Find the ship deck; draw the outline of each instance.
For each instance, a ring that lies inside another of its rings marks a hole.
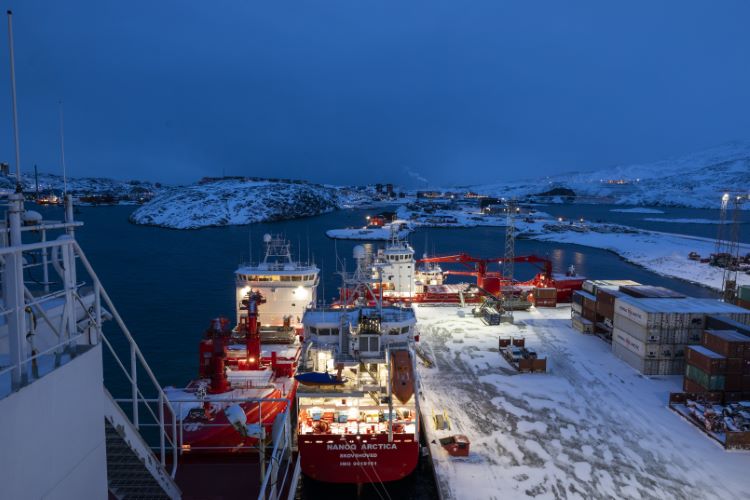
[[[433,363],[432,368],[418,362],[422,418],[441,498],[515,498],[521,496],[557,498],[747,498],[747,472],[750,468],[750,452],[727,452],[667,408],[669,392],[681,392],[681,376],[644,377],[613,356],[609,345],[594,335],[583,335],[570,327],[570,306],[514,313],[515,323],[489,326],[472,316],[469,307],[416,307],[421,349]],[[517,374],[498,352],[499,337],[524,336],[528,346],[547,358],[548,374]],[[452,457],[439,446],[439,438],[462,433],[470,439],[469,457]],[[445,411],[453,428],[449,430],[436,430],[431,416]]]

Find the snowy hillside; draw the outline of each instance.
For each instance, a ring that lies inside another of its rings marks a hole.
[[[263,221],[289,219],[320,214],[349,206],[355,206],[370,199],[364,191],[301,182],[225,179],[182,187],[170,188],[157,195],[153,200],[136,210],[130,217],[131,223],[153,225],[178,229],[190,229],[211,226],[240,225]]]
[[[95,195],[108,194],[126,196],[134,191],[141,191],[156,192],[161,188],[161,184],[146,181],[132,180],[126,181],[100,177],[69,178],[67,180],[67,190],[75,195]],[[57,194],[62,193],[64,188],[64,181],[62,175],[43,173],[39,172],[38,176],[39,190],[43,193],[51,191]],[[28,195],[35,193],[36,189],[36,181],[34,173],[22,173],[23,191]],[[15,189],[15,176],[0,176],[0,189],[7,192]]]
[[[700,208],[719,208],[721,194],[728,189],[750,192],[750,142],[733,142],[683,157],[668,159],[651,163],[612,167],[591,172],[579,172],[567,173],[541,179],[503,183],[473,187],[476,191],[495,196],[510,196],[523,197],[548,191],[554,188],[564,187],[574,190],[579,201],[599,201],[627,205],[647,205],[682,206]]]

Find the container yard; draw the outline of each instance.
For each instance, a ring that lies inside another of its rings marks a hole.
[[[496,498],[526,496],[590,498],[594,497],[685,498],[739,498],[747,496],[746,474],[750,467],[750,453],[729,453],[699,432],[688,418],[679,418],[667,403],[671,394],[683,394],[684,364],[681,375],[643,376],[626,360],[617,359],[612,346],[593,335],[583,335],[574,326],[576,319],[605,324],[602,316],[588,321],[575,307],[597,310],[597,290],[592,290],[571,305],[514,312],[514,322],[490,326],[473,316],[469,307],[415,307],[420,335],[419,396],[427,443],[441,498]],[[524,338],[524,347],[547,355],[546,374],[520,373],[498,351],[509,339]],[[737,323],[738,311],[720,310],[728,316],[702,318],[700,327],[724,331]],[[653,314],[644,331],[657,330],[663,321],[676,321],[675,316]],[[458,456],[441,443],[462,442],[467,456]],[[736,403],[721,409],[740,416],[744,408]],[[666,297],[652,300],[697,302]],[[736,443],[739,435],[731,434],[729,439]]]

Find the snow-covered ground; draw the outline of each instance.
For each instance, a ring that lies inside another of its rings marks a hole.
[[[668,393],[681,391],[681,379],[677,376],[644,377],[611,354],[609,345],[594,336],[581,335],[570,327],[570,307],[515,313],[516,325],[487,326],[472,316],[468,308],[446,307],[416,307],[421,348],[436,362],[431,369],[418,362],[420,404],[440,490],[445,498],[467,499],[536,497],[540,498],[664,498],[737,499],[750,497],[747,486],[750,467],[750,452],[726,452],[702,432],[667,408]],[[525,336],[527,344],[548,358],[549,374],[516,374],[497,352],[498,336]],[[471,455],[466,458],[452,458],[437,444],[437,439],[454,434],[466,434],[471,442]],[[452,430],[435,431],[430,415],[446,411],[453,425]]]
[[[397,239],[404,239],[410,234],[413,228],[411,224],[406,221],[400,220],[395,221],[384,225],[380,227],[373,227],[334,229],[326,231],[326,235],[331,238],[336,239],[363,240],[382,240],[386,241],[392,239],[395,231]]]
[[[727,188],[746,195],[750,184],[750,142],[733,142],[691,154],[650,163],[609,167],[590,172],[561,172],[550,177],[472,186],[468,187],[473,191],[498,197],[523,197],[547,192],[555,188],[570,188],[580,197],[600,200],[622,205],[663,206],[678,206],[702,208],[719,208],[722,195]],[[745,204],[744,209],[750,209],[750,204]]]
[[[634,229],[623,226],[600,224],[588,224],[592,230],[585,232],[566,230],[566,224],[555,225],[542,221],[532,224],[519,223],[525,229],[529,238],[544,241],[575,244],[608,250],[617,254],[626,260],[662,275],[678,278],[720,290],[722,285],[723,269],[687,259],[688,254],[694,251],[706,258],[715,251],[715,241],[704,238],[661,232]],[[737,285],[750,285],[750,275],[738,272]],[[742,254],[750,252],[750,245],[742,244],[740,250]],[[548,229],[560,227],[559,232]]]
[[[644,218],[643,221],[656,222],[668,223],[687,224],[717,224],[716,220],[707,219],[699,218]]]

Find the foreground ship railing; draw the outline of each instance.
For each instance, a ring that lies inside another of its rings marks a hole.
[[[179,498],[182,494],[174,481],[184,451],[182,436],[181,401],[170,401],[88,259],[74,237],[76,228],[83,224],[73,221],[72,206],[68,203],[64,221],[45,221],[35,212],[23,212],[21,195],[11,195],[6,225],[0,225],[0,276],[2,280],[2,299],[0,303],[0,400],[49,375],[99,345],[104,346],[104,416],[113,430],[117,431],[170,498]],[[260,470],[258,485],[262,483],[259,498],[279,498],[294,487],[290,412],[287,407],[274,427],[271,440],[264,440],[259,454]],[[270,459],[266,467],[266,450],[270,448]]]
[[[177,432],[176,421],[165,422],[165,409],[171,411],[171,406],[149,365],[84,253],[74,238],[74,230],[82,224],[74,222],[70,204],[66,214],[66,222],[45,222],[31,212],[23,213],[19,199],[11,199],[8,209],[8,224],[2,234],[4,247],[0,248],[0,262],[2,266],[3,300],[0,306],[0,323],[7,327],[0,337],[0,352],[7,350],[7,358],[0,359],[4,366],[0,371],[0,397],[6,396],[39,379],[100,342],[105,345],[127,381],[132,402],[127,417],[137,431],[144,416],[158,423],[160,448],[159,463],[165,467],[167,443],[174,445]],[[102,324],[108,319],[113,319],[117,329],[112,329],[105,335]],[[177,467],[177,447],[173,452],[172,477]],[[40,242],[23,242],[24,237],[39,236]],[[149,403],[148,395],[157,395],[158,406]],[[57,231],[65,231],[50,242],[46,240]],[[105,370],[105,380],[112,374],[112,370]],[[138,378],[145,374],[146,387]],[[40,271],[42,275],[41,281],[34,275]],[[126,356],[117,353],[123,350],[128,351]],[[18,332],[28,332],[25,336]]]

